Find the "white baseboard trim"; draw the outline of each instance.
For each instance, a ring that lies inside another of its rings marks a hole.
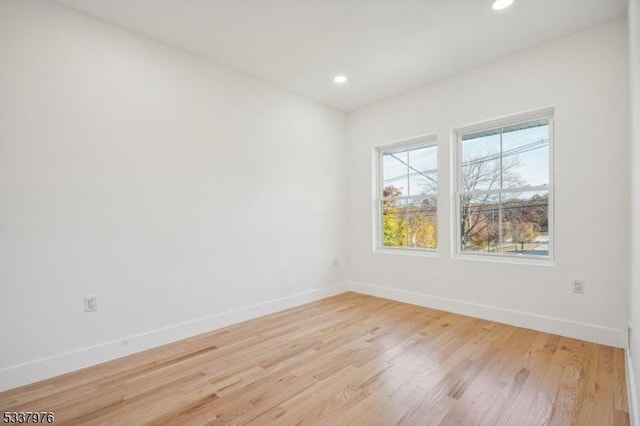
[[[628,399],[629,412],[630,420],[630,425],[635,426],[640,426],[640,422],[638,408],[638,403],[635,385],[633,366],[632,360],[630,354],[629,349],[625,349],[625,363],[626,379]]]
[[[496,307],[436,296],[357,282],[350,282],[348,287],[351,291],[431,308],[492,321],[569,337],[610,346],[622,348],[626,348],[626,331],[592,324],[551,317],[525,312]]]
[[[237,309],[215,314],[143,333],[124,337],[120,339],[89,347],[82,348],[58,355],[9,367],[0,370],[0,391],[11,389],[118,358],[231,325],[298,306],[348,291],[348,283],[343,283],[271,300]]]

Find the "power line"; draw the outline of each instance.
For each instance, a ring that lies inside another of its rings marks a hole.
[[[463,167],[495,160],[502,158],[513,156],[543,148],[548,146],[549,138],[542,138],[499,153],[491,154],[486,156],[473,159],[462,163]],[[387,154],[389,155],[410,169],[414,171],[414,173],[409,173],[393,177],[385,178],[382,183],[386,184],[404,179],[408,179],[413,176],[421,175],[423,176],[432,182],[437,184],[438,180],[426,175],[439,172],[437,168],[420,171],[407,163],[393,154]]]
[[[481,163],[498,159],[501,157],[503,158],[528,152],[548,146],[548,138],[542,138],[542,139],[531,142],[524,145],[509,149],[500,153],[491,154],[486,156],[473,159],[462,163],[463,166],[466,166]]]
[[[419,174],[432,181],[432,182],[437,184],[437,179],[434,179],[429,176],[426,175],[426,173],[419,170],[410,165],[406,162],[397,157],[395,154],[390,154],[391,156],[403,164],[407,166],[407,168],[412,170],[417,174]],[[409,175],[409,173],[407,173],[407,178]]]

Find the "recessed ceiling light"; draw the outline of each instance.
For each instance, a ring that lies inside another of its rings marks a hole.
[[[340,84],[344,83],[347,81],[347,77],[343,75],[339,75],[334,78],[334,82]]]
[[[506,8],[510,6],[513,2],[513,0],[495,0],[492,5],[493,10],[501,10]]]

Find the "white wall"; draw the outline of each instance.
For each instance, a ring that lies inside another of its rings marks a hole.
[[[632,151],[631,160],[632,167],[631,196],[632,207],[631,214],[631,276],[630,315],[632,327],[631,342],[631,352],[632,360],[631,367],[635,381],[633,391],[635,413],[636,421],[638,421],[637,398],[640,393],[640,0],[629,0],[629,17],[631,80],[631,124],[632,132],[631,147]]]
[[[628,45],[626,20],[620,19],[467,72],[413,92],[374,105],[349,115],[350,217],[350,276],[357,290],[600,342],[624,347],[628,308],[629,256],[629,172]],[[450,132],[454,127],[548,106],[555,107],[556,261],[554,266],[535,266],[451,259]],[[427,257],[373,253],[372,219],[373,195],[372,159],[374,146],[434,132],[439,136],[440,172],[439,222],[440,250],[437,257]],[[572,278],[586,279],[586,295],[576,295],[569,292]]]
[[[46,377],[339,291],[331,286],[345,281],[346,205],[345,115],[201,60],[158,43],[43,1],[0,0],[0,343],[0,390]],[[98,295],[99,312],[83,313],[83,295]],[[333,258],[340,258],[340,267],[334,267]],[[254,305],[296,295],[278,302]],[[227,316],[218,314],[244,308]]]

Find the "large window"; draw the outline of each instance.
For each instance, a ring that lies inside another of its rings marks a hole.
[[[434,250],[438,247],[437,218],[438,163],[435,137],[415,139],[392,145],[378,148],[378,194],[377,198],[379,218],[378,225],[378,248]]]
[[[552,111],[546,111],[496,123],[490,123],[458,131],[457,180],[457,251],[461,254],[475,254],[540,258],[552,258],[552,247],[552,158],[550,149],[552,138]]]

